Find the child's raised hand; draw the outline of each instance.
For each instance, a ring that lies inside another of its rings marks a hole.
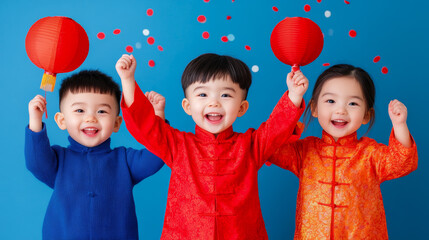
[[[40,95],[36,95],[29,103],[28,107],[29,113],[29,127],[31,131],[37,132],[41,131],[42,127],[42,120],[43,114],[46,109],[46,105],[47,103],[44,97]]]
[[[133,55],[123,54],[116,64],[115,67],[117,71],[119,76],[120,76],[121,80],[134,79],[134,75],[136,68],[136,61]]]
[[[146,92],[145,95],[152,105],[154,109],[156,115],[162,118],[163,119],[165,119],[165,113],[164,113],[166,101],[164,97],[160,94],[156,92],[152,91],[148,92]]]
[[[407,109],[405,105],[401,102],[395,99],[396,100],[392,100],[389,104],[388,109],[389,116],[392,122],[393,126],[397,126],[402,124],[406,124],[407,116]]]
[[[287,76],[287,84],[289,91],[289,97],[294,104],[298,107],[300,107],[303,95],[304,95],[308,88],[309,82],[308,80],[303,73],[299,70],[295,72],[290,72]]]

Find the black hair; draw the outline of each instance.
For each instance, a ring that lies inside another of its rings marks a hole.
[[[64,79],[59,90],[59,101],[60,107],[62,99],[68,94],[69,90],[72,93],[79,93],[90,92],[104,94],[109,94],[115,97],[115,99],[118,105],[118,116],[120,111],[120,107],[121,93],[119,85],[109,76],[97,70],[83,70]]]
[[[240,60],[229,56],[223,55],[219,55],[211,53],[206,53],[208,54],[203,54],[196,58],[191,61],[186,67],[182,75],[181,81],[183,90],[186,97],[186,90],[192,83],[198,82],[205,83],[215,78],[220,78],[228,76],[232,79],[233,82],[239,84],[241,89],[245,90],[245,99],[247,98],[247,94],[251,84],[252,80],[251,72],[246,64]]]
[[[333,78],[349,76],[355,78],[361,87],[366,105],[366,111],[370,116],[369,126],[367,132],[368,132],[373,125],[375,120],[375,113],[374,109],[375,97],[375,87],[372,79],[366,71],[361,68],[357,67],[347,64],[337,64],[325,70],[318,78],[313,89],[312,96],[306,109],[304,115],[304,119],[307,119],[307,126],[311,122],[313,118],[311,114],[311,109],[315,109],[317,106],[317,102],[324,83]]]

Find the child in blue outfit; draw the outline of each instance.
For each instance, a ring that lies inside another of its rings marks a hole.
[[[56,145],[51,146],[47,134],[46,126],[41,120],[46,107],[46,101],[42,96],[38,95],[29,102],[29,124],[25,132],[25,156],[27,168],[41,181],[54,190],[46,212],[43,227],[43,239],[138,239],[138,229],[132,190],[135,184],[157,172],[164,165],[163,161],[145,149],[139,150],[122,147],[110,149],[110,137],[112,133],[118,131],[122,121],[119,115],[121,93],[118,85],[108,76],[98,71],[92,71],[85,70],[71,76],[64,80],[60,89],[60,111],[55,116],[55,120],[61,130],[68,130],[70,145],[66,148]],[[165,102],[152,103],[158,116],[164,119],[164,112]]]

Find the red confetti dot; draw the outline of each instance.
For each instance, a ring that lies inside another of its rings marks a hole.
[[[148,11],[146,12],[148,16],[152,16],[154,12],[152,8],[151,10],[150,8],[146,10]]]
[[[97,35],[97,38],[102,40],[103,39],[105,38],[105,34],[103,32],[99,32]]]
[[[118,35],[116,34],[120,34],[121,30],[119,29],[115,29],[113,32],[113,34]]]
[[[350,30],[349,32],[349,36],[353,38],[356,37],[357,34],[355,30]]]
[[[251,47],[247,45],[246,44],[245,49],[250,51],[251,49]]]
[[[210,2],[210,0],[204,0],[204,2]]]
[[[374,56],[373,62],[376,63],[380,61],[381,57],[380,56],[376,56],[375,58]]]
[[[210,35],[209,32],[206,31],[202,33],[202,37],[205,39],[208,39]]]
[[[275,6],[273,6],[272,9],[273,11],[278,12],[278,8]]]
[[[221,41],[226,42],[228,42],[228,38],[226,36],[222,36],[221,39]]]
[[[155,64],[154,60],[149,60],[148,64],[150,67],[154,67],[155,65]]]
[[[344,1],[346,4],[350,4],[350,2],[346,0]]]
[[[155,40],[153,37],[148,37],[147,41],[149,45],[150,45],[154,44]]]
[[[330,63],[324,63],[323,66],[330,66]]]
[[[227,16],[226,19],[229,20],[231,19],[231,16]]]
[[[158,47],[157,47],[159,51],[164,51],[163,47],[159,45]]]
[[[126,52],[131,53],[133,52],[133,47],[131,46],[126,46],[126,50],[125,48]]]
[[[388,68],[386,67],[382,67],[381,71],[383,74],[387,74],[388,72]]]
[[[321,3],[323,1],[321,0],[317,0],[318,3]]]
[[[206,17],[203,15],[199,15],[197,19],[199,21],[197,22],[204,23],[206,22]]]
[[[309,12],[311,10],[311,6],[307,4],[304,6],[304,11],[307,12]]]

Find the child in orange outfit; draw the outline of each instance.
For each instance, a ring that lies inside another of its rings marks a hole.
[[[375,89],[372,79],[363,69],[343,64],[333,66],[322,73],[317,80],[306,113],[310,109],[312,117],[318,118],[319,123],[323,129],[322,138],[310,137],[284,145],[268,160],[285,169],[292,171],[299,179],[299,186],[296,211],[296,222],[295,239],[388,239],[386,222],[380,186],[384,181],[405,176],[416,169],[418,160],[416,145],[409,132],[406,121],[407,117],[407,110],[404,104],[396,100],[391,101],[388,108],[388,112],[393,126],[388,146],[378,143],[374,140],[367,137],[357,138],[357,130],[364,124],[370,123],[370,128],[373,123],[375,115],[374,108]]]

